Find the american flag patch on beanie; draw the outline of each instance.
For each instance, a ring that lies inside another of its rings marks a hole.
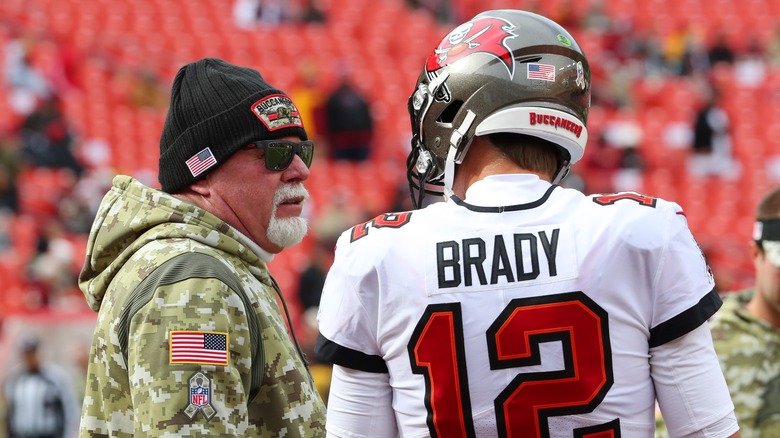
[[[186,164],[194,178],[206,170],[215,165],[217,161],[209,147],[207,147],[186,161]]]

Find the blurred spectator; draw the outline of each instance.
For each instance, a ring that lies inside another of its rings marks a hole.
[[[19,210],[19,193],[17,181],[17,177],[20,169],[18,142],[16,138],[0,132],[0,215],[3,215],[4,231],[0,229],[0,249],[5,249],[12,238],[9,234],[9,222],[13,215],[18,214]]]
[[[612,19],[607,13],[605,9],[603,0],[597,0],[590,4],[582,18],[580,25],[583,29],[598,35],[602,35],[609,31],[612,26]]]
[[[311,59],[306,59],[301,61],[298,67],[298,78],[290,92],[290,96],[297,105],[301,118],[304,122],[309,138],[317,141],[322,130],[324,130],[324,108],[323,108],[325,96],[320,86],[319,77],[319,70],[315,61]],[[317,154],[321,154],[322,150],[318,149]]]
[[[627,50],[632,61],[638,63],[641,67],[640,72],[642,77],[659,75],[664,73],[666,69],[663,50],[663,44],[661,39],[656,33],[645,31],[632,29],[627,45]]]
[[[289,20],[288,0],[260,0],[259,4],[258,15],[259,21],[263,24],[267,25],[278,24]]]
[[[595,193],[611,193],[615,191],[613,180],[615,173],[620,169],[622,158],[620,149],[614,147],[607,141],[604,132],[602,135],[592,139],[589,148],[594,148],[586,158],[588,187]]]
[[[702,36],[699,32],[691,31],[688,36],[681,61],[679,74],[682,76],[697,76],[706,74],[709,70],[710,66],[709,54],[707,50],[706,44]]]
[[[19,203],[18,192],[15,177],[11,170],[0,161],[0,212],[11,214],[18,212]]]
[[[767,60],[771,66],[775,67],[780,66],[780,22],[776,24],[773,32],[767,43],[766,54]]]
[[[35,47],[36,41],[34,37],[29,35],[18,35],[10,39],[5,45],[4,49],[5,57],[3,70],[5,82],[10,89],[8,95],[9,103],[13,111],[19,115],[27,115],[33,111],[37,101],[51,97],[52,87],[42,71],[32,64],[32,53]]]
[[[312,225],[313,236],[324,244],[334,247],[339,236],[343,231],[353,226],[368,220],[369,215],[360,204],[350,197],[350,193],[346,190],[338,187],[331,190],[331,197],[319,213]]]
[[[712,88],[706,101],[697,112],[694,120],[692,150],[688,164],[690,173],[696,177],[717,176],[730,180],[738,178],[740,173],[739,163],[732,156],[732,145],[730,119],[728,114],[721,105],[720,91]]]
[[[62,95],[66,94],[71,91],[77,91],[82,88],[81,77],[81,68],[84,64],[81,53],[65,39],[52,35],[50,42],[51,48],[53,53],[50,61],[50,65],[44,67],[44,73],[51,84],[55,94]]]
[[[34,310],[51,306],[58,307],[61,302],[68,298],[68,294],[76,290],[77,275],[72,268],[75,251],[71,242],[68,238],[63,225],[58,219],[52,219],[45,225],[42,233],[39,237],[36,251],[27,267],[27,282],[29,286],[25,299],[27,308]]]
[[[60,106],[61,102],[55,95],[41,102],[37,109],[33,112],[23,121],[21,129],[21,149],[22,159],[31,166],[43,167],[66,168],[71,169],[76,176],[80,176],[84,167],[79,163],[74,154],[75,138],[69,123]]]
[[[321,295],[327,273],[333,261],[334,247],[332,242],[317,240],[312,251],[308,264],[299,277],[298,296],[303,312],[304,329],[299,341],[304,352],[309,361],[310,371],[316,387],[324,401],[327,401],[332,368],[330,364],[320,363],[314,353],[314,349],[319,332],[317,318]]]
[[[431,14],[439,24],[449,24],[454,22],[454,17],[451,2],[450,0],[407,0],[407,5],[412,9],[421,9]]]
[[[148,68],[144,68],[135,75],[129,98],[131,103],[137,107],[155,109],[166,108],[169,103],[169,96],[165,88],[159,79],[156,72]]]
[[[298,297],[303,313],[305,328],[301,341],[305,353],[310,360],[314,360],[314,348],[318,332],[316,317],[327,272],[332,262],[333,254],[333,246],[331,242],[316,240],[307,265],[301,273],[298,279]]]
[[[90,169],[76,182],[74,187],[66,193],[59,205],[58,214],[67,232],[75,234],[88,234],[100,203],[104,195],[110,188],[115,172],[111,169],[103,168],[101,169]]]
[[[735,53],[729,42],[727,35],[724,33],[718,33],[714,42],[710,47],[708,52],[710,65],[714,66],[719,63],[733,64],[736,58]]]
[[[234,24],[241,29],[252,29],[258,22],[260,14],[260,0],[234,0],[233,7],[233,14]]]
[[[324,105],[325,129],[324,136],[327,141],[330,157],[337,160],[363,161],[369,158],[371,151],[372,139],[374,127],[371,108],[364,96],[350,81],[347,74],[342,74],[340,83],[327,97]]]
[[[414,207],[411,199],[408,181],[405,179],[396,184],[394,193],[390,207],[387,211],[396,212],[402,212],[414,210]],[[430,198],[427,197],[423,199]]]
[[[736,83],[742,87],[755,89],[764,83],[767,74],[766,69],[766,63],[764,50],[756,37],[751,37],[745,50],[738,53],[736,57],[734,68],[734,76]]]
[[[326,20],[326,16],[322,7],[319,0],[306,0],[303,8],[299,15],[299,20],[302,22],[311,24],[318,23],[324,23]],[[298,102],[296,99],[296,105]]]
[[[65,370],[54,364],[44,361],[40,355],[38,339],[29,339],[22,342],[21,349],[22,369],[10,375],[5,382],[3,393],[7,407],[6,430],[8,438],[66,438],[75,436],[80,407],[77,398],[72,379]]]
[[[645,174],[646,163],[637,146],[628,146],[622,149],[622,154],[620,163],[620,167],[613,178],[613,184],[616,191],[636,191],[642,188]]]
[[[233,7],[233,16],[235,25],[239,28],[244,29],[251,29],[261,24],[266,25],[274,25],[288,20],[289,16],[287,9],[288,5],[287,0],[234,0]]]
[[[617,152],[617,165],[611,179],[612,185],[615,191],[621,191],[638,190],[642,185],[645,162],[638,149],[643,139],[643,130],[636,120],[636,116],[633,111],[627,109],[617,116],[604,127],[604,140],[608,146]]]
[[[12,248],[13,243],[12,230],[12,221],[14,217],[13,213],[12,213],[7,210],[0,209],[0,253],[7,251]]]
[[[663,44],[663,52],[665,64],[671,73],[675,75],[681,75],[683,67],[683,59],[689,39],[689,29],[686,25],[678,24],[666,37]]]

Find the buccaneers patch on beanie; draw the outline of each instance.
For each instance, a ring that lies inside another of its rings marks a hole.
[[[158,179],[164,192],[175,193],[202,178],[225,161],[237,151],[252,142],[289,136],[295,136],[304,140],[308,138],[298,111],[291,99],[283,92],[269,85],[256,70],[231,64],[217,58],[206,58],[183,66],[178,72],[172,85],[170,105],[161,135]]]

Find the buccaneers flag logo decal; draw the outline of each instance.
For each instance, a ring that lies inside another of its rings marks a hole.
[[[469,55],[477,53],[483,53],[491,55],[499,59],[508,70],[510,77],[514,75],[514,60],[509,49],[506,45],[506,41],[517,36],[513,32],[517,27],[502,18],[486,17],[465,23],[454,30],[444,39],[429,57],[426,64],[427,71],[431,72],[439,69]]]

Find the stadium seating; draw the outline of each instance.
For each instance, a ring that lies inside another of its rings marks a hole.
[[[353,202],[381,210],[390,204],[396,187],[404,178],[404,158],[410,136],[405,102],[429,50],[448,30],[427,13],[408,9],[404,0],[322,0],[328,19],[325,24],[286,23],[275,26],[262,25],[249,30],[235,28],[232,17],[232,2],[224,0],[136,0],[128,3],[105,0],[4,0],[0,2],[0,23],[10,23],[50,41],[74,47],[83,54],[80,71],[83,91],[67,96],[65,111],[83,139],[102,139],[111,147],[112,165],[117,172],[133,174],[146,169],[156,170],[159,133],[166,111],[135,108],[128,103],[123,73],[152,67],[168,85],[180,65],[207,55],[258,68],[271,83],[288,90],[296,85],[298,63],[311,59],[318,68],[320,86],[327,89],[336,83],[335,69],[344,62],[372,102],[377,123],[373,158],[363,166],[316,160],[309,186],[314,202],[312,221],[316,221],[317,199],[325,199],[334,186],[348,191]],[[721,74],[728,97],[726,103],[734,124],[734,154],[748,170],[739,181],[697,180],[685,175],[686,148],[669,141],[669,127],[690,125],[700,92],[689,79],[670,76],[643,78],[631,86],[637,120],[645,133],[639,150],[648,165],[639,191],[677,201],[685,210],[694,233],[706,248],[716,269],[735,271],[732,284],[739,286],[750,281],[746,251],[738,243],[749,240],[752,210],[760,195],[777,181],[765,164],[780,153],[780,68],[774,66],[757,89],[740,88],[730,70]],[[723,31],[738,49],[746,48],[750,37],[771,42],[780,17],[780,1],[752,0],[737,3],[727,0],[622,0],[586,1],[564,0],[509,2],[505,0],[452,0],[452,9],[460,20],[487,8],[526,7],[552,16],[583,15],[599,2],[611,18],[630,17],[637,31],[653,31],[661,37],[683,25],[695,24],[707,43]],[[25,217],[54,211],[58,194],[73,182],[53,173],[24,172],[20,177],[24,216],[16,221],[18,250],[23,258],[30,255],[32,227]],[[295,293],[297,275],[308,257],[305,244],[278,255],[271,266],[287,294]],[[574,32],[596,67],[603,67],[602,36],[578,28]],[[589,129],[595,139],[614,113],[607,109],[593,108]],[[19,285],[18,266],[0,256],[3,284]],[[12,113],[5,99],[0,99],[0,122],[11,124]],[[6,309],[16,308],[7,299],[9,288],[3,286]],[[301,5],[301,0],[288,2],[293,9]],[[8,37],[0,31],[0,44]],[[0,96],[8,91],[0,83]]]

